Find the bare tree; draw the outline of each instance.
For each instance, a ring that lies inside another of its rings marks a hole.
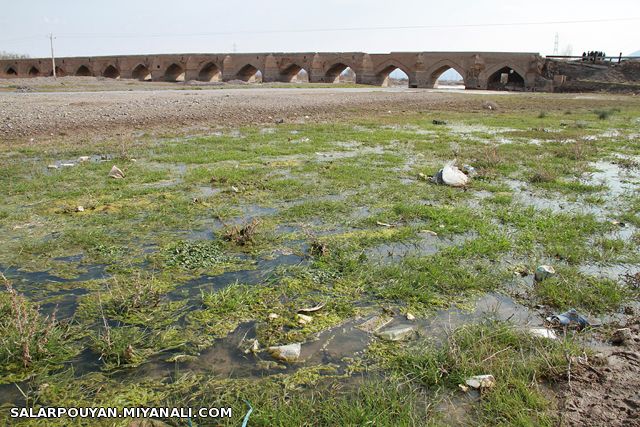
[[[30,57],[30,56],[26,54],[22,54],[4,51],[0,51],[0,59],[25,59]]]

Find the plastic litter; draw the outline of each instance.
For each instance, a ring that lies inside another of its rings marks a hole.
[[[591,325],[585,317],[581,315],[574,309],[569,310],[560,314],[550,316],[545,319],[553,325],[557,325],[565,327],[576,326],[579,330]]]
[[[469,177],[456,167],[453,163],[449,163],[442,168],[433,178],[433,181],[439,184],[443,184],[455,187],[461,187],[466,186],[469,180]]]
[[[475,389],[479,389],[490,388],[495,385],[495,378],[489,374],[479,375],[471,377],[465,380],[466,385]]]
[[[116,179],[121,179],[125,177],[125,176],[124,172],[114,165],[110,171],[108,175],[110,177]]]

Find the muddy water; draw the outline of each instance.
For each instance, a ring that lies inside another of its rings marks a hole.
[[[158,378],[169,377],[177,371],[204,372],[223,378],[261,376],[294,371],[303,367],[322,365],[333,365],[339,372],[343,371],[349,366],[351,359],[362,355],[373,340],[378,340],[373,330],[363,330],[362,325],[378,316],[386,316],[376,311],[367,316],[349,320],[340,325],[318,333],[303,343],[300,358],[296,363],[284,364],[272,358],[264,348],[256,354],[246,354],[239,348],[244,340],[255,339],[255,322],[244,323],[226,337],[218,340],[195,359],[182,362],[167,362],[171,355],[163,354],[141,367],[136,374]],[[542,325],[542,317],[503,294],[489,293],[476,299],[468,309],[453,307],[437,311],[433,315],[411,321],[399,314],[392,317],[379,331],[403,325],[413,326],[417,332],[416,340],[427,340],[438,344],[443,342],[451,331],[463,325],[481,321],[487,318],[508,321],[524,329],[529,327]]]

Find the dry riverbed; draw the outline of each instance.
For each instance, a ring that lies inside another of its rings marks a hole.
[[[640,102],[631,96],[463,93],[399,89],[250,87],[186,89],[183,85],[159,85],[150,90],[122,91],[120,81],[114,92],[0,93],[0,244],[0,268],[4,290],[0,294],[0,417],[7,417],[10,406],[232,406],[233,418],[219,420],[220,425],[240,425],[249,401],[254,409],[248,425],[612,425],[637,425],[638,406],[640,258]],[[452,160],[474,167],[464,188],[435,184],[429,178]],[[574,309],[589,324],[558,325],[553,316]],[[209,425],[198,420],[164,419],[170,426]],[[132,420],[101,420],[86,425],[135,425]],[[42,425],[42,421],[22,420],[16,425]],[[69,425],[63,420],[48,420],[46,425]]]

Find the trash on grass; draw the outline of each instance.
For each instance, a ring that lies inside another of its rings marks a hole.
[[[465,380],[466,385],[475,389],[481,389],[492,388],[495,384],[495,378],[489,374],[479,375],[471,377]]]
[[[455,187],[461,187],[466,186],[470,178],[460,170],[451,162],[446,165],[433,176],[433,181],[438,184],[443,184]]]
[[[591,326],[589,322],[585,317],[581,315],[574,309],[571,309],[563,313],[547,317],[546,319],[550,324],[566,327],[575,326],[579,329],[583,329],[584,327]]]

